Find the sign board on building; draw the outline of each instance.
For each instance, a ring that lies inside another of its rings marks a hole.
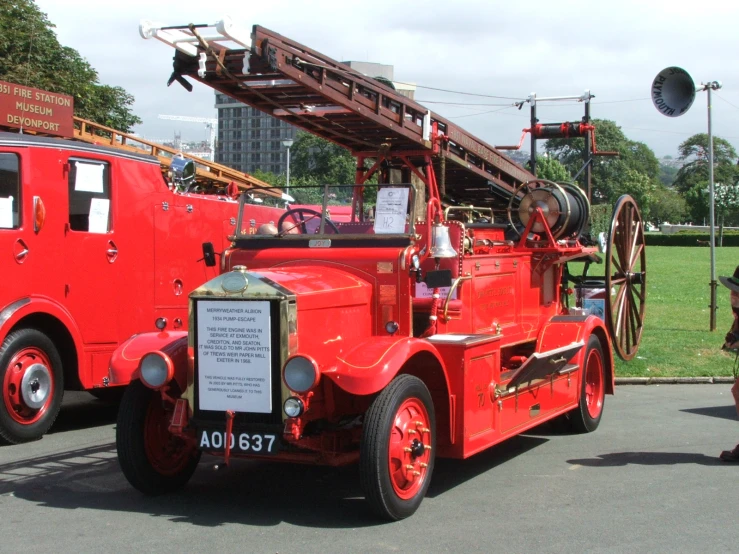
[[[45,91],[8,82],[0,81],[0,126],[3,126],[69,138],[73,136],[73,98],[68,95]]]

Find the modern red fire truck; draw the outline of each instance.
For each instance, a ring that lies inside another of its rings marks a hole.
[[[189,332],[172,330],[138,335],[118,349],[111,362],[111,383],[136,377],[122,400],[117,427],[117,454],[127,481],[144,493],[157,494],[182,488],[193,474],[202,452],[219,455],[227,466],[231,457],[336,465],[358,463],[366,499],[380,516],[394,521],[415,513],[428,489],[436,457],[464,458],[556,417],[585,433],[598,428],[606,395],[614,392],[613,350],[626,359],[634,356],[641,336],[646,284],[643,227],[637,205],[627,196],[617,204],[600,277],[589,277],[587,268],[600,259],[597,247],[582,234],[589,217],[589,202],[577,186],[539,180],[482,141],[392,89],[298,43],[257,25],[246,34],[226,20],[212,26],[153,27],[143,22],[141,32],[176,47],[174,66],[178,80],[195,79],[221,92],[350,149],[357,158],[356,182],[348,195],[326,184],[321,210],[302,207],[286,211],[275,226],[250,234],[240,214],[232,244],[224,253],[223,273],[190,293]],[[569,303],[571,288],[594,286],[604,292],[605,320]],[[330,219],[331,202],[346,197],[352,208],[349,221]],[[379,185],[366,184],[376,174]]]
[[[215,256],[230,244],[226,238],[235,231],[238,191],[243,188],[253,193],[267,184],[219,165],[197,159],[197,166],[174,150],[80,120],[72,120],[71,98],[9,83],[0,83],[1,126],[7,128],[24,126],[26,133],[0,132],[0,342],[0,440],[17,443],[39,438],[50,428],[59,411],[64,389],[88,390],[97,396],[115,396],[108,379],[109,359],[118,345],[135,333],[160,327],[187,329],[187,293],[219,272]],[[281,209],[245,204],[245,227],[278,219]],[[74,140],[27,134],[35,125],[38,132],[66,135]],[[279,197],[281,193],[268,189],[259,192]],[[127,379],[119,379],[115,385],[126,385]],[[69,113],[57,115],[65,106]]]

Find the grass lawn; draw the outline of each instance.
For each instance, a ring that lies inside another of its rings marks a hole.
[[[625,362],[616,357],[617,376],[731,376],[735,355],[720,351],[725,335],[732,323],[729,290],[718,281],[719,276],[731,276],[739,262],[739,247],[716,248],[717,310],[717,331],[710,332],[710,249],[698,247],[675,247],[651,246],[647,249],[647,297],[645,322],[641,344],[636,357],[629,362]]]

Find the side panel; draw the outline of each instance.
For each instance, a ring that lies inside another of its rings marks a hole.
[[[505,436],[515,435],[558,414],[577,406],[578,378],[579,371],[575,373],[551,377],[544,381],[538,381],[527,387],[521,387],[514,393],[506,396],[499,401],[497,407],[500,424],[500,433]]]
[[[451,388],[450,393],[456,397],[456,411],[452,419],[455,427],[453,444],[441,448],[439,454],[446,457],[465,458],[488,447],[499,440],[497,413],[492,393],[500,375],[500,336],[488,335],[468,335],[459,340],[430,339],[441,355],[446,365]]]

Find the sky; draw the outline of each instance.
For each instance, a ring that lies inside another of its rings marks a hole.
[[[133,110],[144,122],[133,131],[148,138],[171,140],[177,131],[187,140],[206,140],[204,124],[161,120],[159,114],[216,118],[213,89],[196,82],[191,94],[175,83],[167,88],[174,49],[158,41],[142,39],[137,29],[142,18],[163,25],[198,23],[212,24],[228,16],[243,29],[257,23],[337,60],[370,61],[394,66],[394,80],[418,84],[416,100],[492,145],[517,144],[530,119],[528,103],[520,112],[510,104],[535,92],[537,97],[580,96],[586,89],[592,92],[591,117],[616,121],[629,139],[645,143],[659,156],[678,156],[678,145],[694,134],[708,132],[707,92],[697,92],[693,107],[681,117],[669,118],[656,111],[650,96],[651,83],[659,71],[671,65],[685,68],[698,86],[703,82],[720,80],[724,88],[712,93],[712,130],[739,150],[739,3],[732,0],[687,1],[681,0],[601,0],[588,2],[563,0],[486,0],[426,1],[380,0],[361,2],[350,0],[272,0],[268,2],[167,0],[114,2],[95,0],[35,0],[55,26],[60,44],[74,48],[96,69],[102,84],[123,87],[136,98]],[[579,121],[585,112],[581,102],[538,102],[537,110],[540,123]],[[447,93],[420,86],[499,97],[505,99]]]

